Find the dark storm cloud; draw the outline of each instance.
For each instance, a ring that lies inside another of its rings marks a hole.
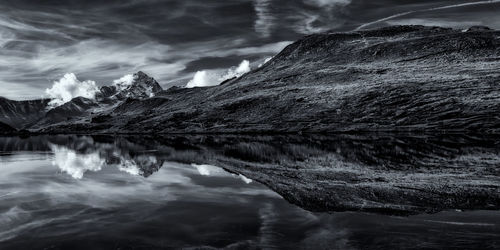
[[[347,31],[361,27],[372,28],[386,25],[403,24],[441,25],[455,27],[483,24],[500,29],[499,1],[413,0],[406,1],[386,0],[377,1],[359,0],[239,0],[226,1],[216,0],[48,0],[7,0],[0,3],[0,84],[4,90],[0,95],[16,98],[39,97],[56,80],[66,73],[74,73],[82,80],[90,79],[102,84],[109,84],[112,80],[139,70],[143,70],[159,80],[163,86],[184,85],[197,71],[206,69],[224,72],[228,67],[236,65],[243,60],[250,60],[254,65],[275,54],[290,42],[306,34],[328,30]]]

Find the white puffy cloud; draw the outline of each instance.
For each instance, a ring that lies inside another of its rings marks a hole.
[[[235,77],[239,77],[244,74],[251,70],[250,63],[248,60],[244,60],[236,67],[232,67],[227,70],[224,74],[220,74],[220,72],[215,71],[211,71],[205,70],[196,72],[192,80],[189,81],[186,86],[187,88],[200,87],[215,86],[226,80],[231,79]]]
[[[239,65],[238,67],[233,67],[229,69],[228,69],[227,73],[222,77],[224,81],[225,80],[230,79],[235,77],[239,77],[244,74],[250,71],[251,71],[250,64],[251,63],[247,60],[243,60]]]
[[[258,68],[262,67],[262,66],[271,60],[272,60],[273,57],[269,57],[265,59],[262,63],[258,65]]]
[[[49,103],[49,107],[53,108],[61,105],[72,100],[73,98],[78,97],[83,97],[91,99],[95,98],[95,94],[100,91],[99,90],[95,82],[88,80],[83,82],[77,79],[76,75],[72,73],[66,73],[60,80],[53,83],[53,86],[45,91],[49,98],[54,99]]]
[[[218,85],[220,83],[219,78],[216,73],[211,72],[204,70],[202,71],[197,71],[194,76],[193,79],[188,82],[186,86],[187,88],[200,87],[205,87]]]

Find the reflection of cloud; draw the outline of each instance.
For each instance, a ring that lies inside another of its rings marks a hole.
[[[52,164],[59,167],[62,171],[68,174],[72,177],[76,179],[82,179],[85,172],[89,171],[96,172],[101,170],[105,164],[105,160],[101,158],[97,152],[86,154],[79,154],[74,151],[69,149],[65,147],[55,145],[51,145],[51,148],[54,153],[54,159]]]
[[[97,172],[108,166],[116,167],[118,170],[131,175],[148,177],[160,169],[163,163],[158,162],[157,158],[153,156],[141,155],[131,158],[127,156],[118,155],[114,154],[113,157],[117,157],[113,163],[108,163],[104,155],[99,154],[100,151],[96,150],[90,153],[80,153],[66,147],[57,145],[50,145],[51,148],[54,153],[54,159],[52,164],[58,167],[63,172],[68,174],[75,179],[82,179],[86,171]]]
[[[222,168],[216,166],[203,164],[200,165],[196,164],[191,164],[192,167],[196,168],[196,169],[200,175],[205,176],[231,176],[236,177],[240,179],[247,184],[249,184],[253,182],[254,181],[250,179],[241,174],[233,174],[226,171]]]
[[[195,164],[191,164],[192,167],[196,168],[200,175],[207,176],[214,176],[227,175],[227,172],[222,169],[222,168],[211,165],[202,164],[202,165]]]
[[[271,203],[266,203],[259,211],[260,223],[259,234],[260,238],[259,242],[259,246],[264,249],[270,249],[277,248],[274,241],[277,239],[275,239],[276,233],[274,227],[278,220],[278,214],[274,211],[275,209]]]
[[[139,168],[135,162],[129,160],[125,160],[121,162],[120,162],[117,167],[119,170],[127,173],[131,175],[137,175],[135,176],[141,175],[142,171]]]
[[[241,180],[247,184],[249,184],[253,182],[254,181],[250,179],[241,174],[238,175],[238,176]]]

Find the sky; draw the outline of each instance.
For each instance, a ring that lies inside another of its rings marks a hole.
[[[185,86],[198,80],[203,76],[216,79],[245,67],[254,68],[277,53],[290,43],[308,34],[329,31],[338,32],[405,24],[436,25],[457,28],[465,28],[475,25],[484,25],[500,30],[500,0],[484,1],[440,0],[220,0],[1,0],[0,8],[0,96],[18,100],[44,97],[48,88],[68,74],[73,74],[82,82],[93,80],[97,86],[110,85],[114,80],[141,70],[156,79],[165,89],[174,86]]]

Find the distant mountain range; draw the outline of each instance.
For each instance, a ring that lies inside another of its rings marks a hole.
[[[102,87],[95,100],[79,97],[61,106],[48,110],[47,103],[51,100],[22,101],[0,100],[0,119],[9,134],[9,126],[19,130],[47,133],[207,133],[274,132],[340,132],[353,131],[478,132],[495,133],[500,132],[500,32],[483,27],[474,27],[465,31],[446,28],[417,26],[396,26],[375,30],[344,33],[324,33],[307,36],[287,47],[266,64],[238,78],[229,80],[218,86],[202,88],[183,88],[175,87],[165,90],[152,78],[141,72],[135,74],[133,83],[125,88],[114,86]]]
[[[112,112],[118,106],[129,99],[133,99],[138,100],[152,97],[157,93],[163,90],[159,84],[152,78],[141,71],[133,75],[133,81],[129,84],[121,86],[114,85],[100,87],[99,91],[96,95],[95,99],[91,99],[83,97],[77,97],[68,102],[54,108],[49,106],[50,99],[46,99],[26,101],[14,101],[4,98],[0,98],[0,122],[2,122],[5,131],[9,131],[8,126],[11,132],[13,128],[20,130],[38,131],[44,128],[59,124],[73,123],[98,122],[102,113]]]

